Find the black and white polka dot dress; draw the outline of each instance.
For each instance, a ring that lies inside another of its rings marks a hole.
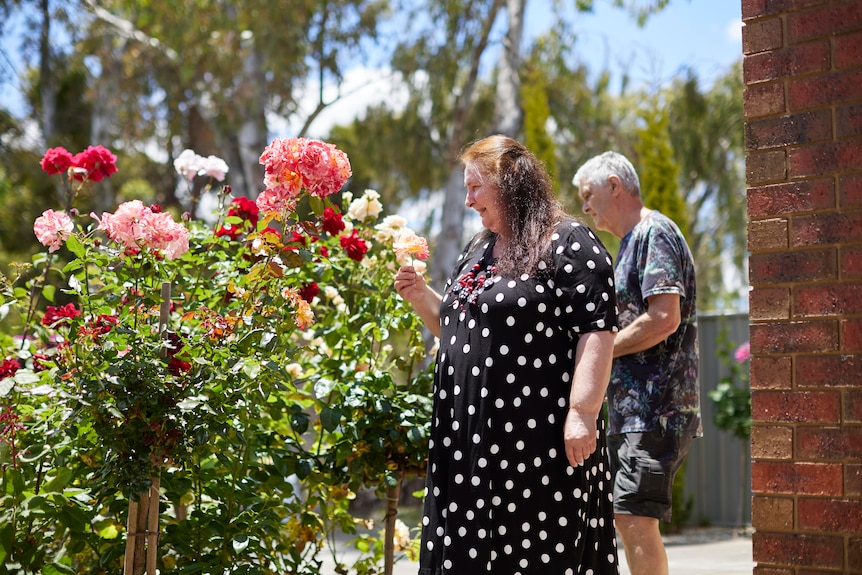
[[[446,289],[441,308],[441,335],[435,375],[433,422],[422,527],[420,575],[458,574],[535,575],[618,574],[613,522],[612,493],[603,423],[600,415],[598,449],[583,466],[571,467],[566,460],[563,438],[578,333],[617,328],[611,259],[588,227],[568,220],[557,227],[547,264],[539,266],[544,277],[501,278],[491,260],[493,238],[464,253]]]

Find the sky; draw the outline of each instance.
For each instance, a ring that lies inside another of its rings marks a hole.
[[[646,85],[653,86],[664,84],[689,67],[694,70],[702,86],[708,86],[742,56],[741,24],[741,2],[737,0],[672,0],[665,10],[649,18],[644,27],[638,27],[634,19],[624,10],[612,7],[610,0],[597,0],[594,12],[575,15],[576,51],[592,74],[607,69],[611,72],[612,88],[617,88],[624,72],[628,71],[630,86]],[[385,74],[378,70],[356,69],[347,74],[341,86],[342,91],[351,94],[348,98],[331,106],[316,119],[308,135],[315,137],[324,137],[334,123],[348,123],[359,109],[363,109],[384,97],[390,102],[399,98],[398,92],[387,86]],[[552,13],[550,7],[552,0],[528,0],[528,12],[525,18],[525,43],[547,30]],[[273,127],[278,136],[292,136],[298,130],[299,124],[276,123]],[[335,90],[324,90],[331,98]],[[574,0],[563,0],[569,5],[574,6]],[[306,108],[310,111],[313,107],[311,101]]]
[[[626,70],[633,85],[657,85],[665,83],[687,67],[692,67],[703,85],[709,85],[741,56],[741,2],[737,0],[672,0],[666,9],[649,19],[641,29],[624,10],[611,7],[611,0],[596,0],[595,12],[575,15],[576,50],[591,72],[610,69],[613,82],[618,82]],[[309,136],[323,137],[334,123],[348,123],[361,110],[385,97],[390,102],[400,96],[387,85],[386,75],[383,71],[357,68],[347,74],[341,88],[342,94],[350,94],[322,113],[311,127]],[[525,42],[546,30],[549,26],[551,0],[528,0],[528,12],[525,18]],[[19,81],[7,77],[15,64],[3,60],[0,72],[0,105],[10,109],[17,115],[23,115],[23,110],[18,93]],[[273,131],[276,136],[294,136],[300,125],[275,121]],[[15,35],[4,34],[1,41],[6,50],[19,42]],[[316,86],[310,85],[307,93],[316,95]],[[330,86],[326,92],[332,96],[334,89]],[[313,105],[310,101],[306,107],[309,111]],[[564,0],[570,6],[575,0]]]

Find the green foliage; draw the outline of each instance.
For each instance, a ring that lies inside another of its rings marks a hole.
[[[719,336],[716,354],[727,370],[727,374],[720,379],[716,389],[710,391],[709,396],[715,406],[714,422],[719,429],[729,432],[742,441],[747,442],[750,436],[751,420],[751,395],[748,387],[749,367],[747,343],[740,346],[733,345],[728,339],[726,333],[722,332]]]
[[[637,130],[637,140],[635,146],[637,156],[638,172],[644,204],[649,208],[658,210],[676,223],[685,237],[689,236],[689,230],[687,210],[685,203],[679,192],[677,176],[679,169],[675,161],[668,135],[668,117],[657,101],[653,100],[651,107],[642,111],[642,116],[645,126]]]
[[[548,102],[548,93],[544,77],[537,70],[527,70],[521,88],[521,99],[524,112],[524,145],[534,153],[545,165],[553,180],[558,176],[554,142],[547,129],[548,122],[550,118],[550,108]]]
[[[390,286],[397,265],[391,225],[376,231],[377,213],[351,224],[370,249],[358,262],[343,249],[339,235],[323,231],[323,208],[343,209],[328,198],[310,201],[313,212],[301,221],[295,213],[281,222],[264,219],[255,227],[221,207],[217,230],[225,223],[246,228],[234,239],[196,222],[188,222],[190,250],[173,260],[151,249],[125,250],[102,236],[89,216],[73,216],[75,231],[58,253],[33,255],[29,274],[2,280],[0,315],[18,319],[14,331],[0,335],[5,362],[0,382],[0,556],[10,572],[104,573],[120,571],[125,547],[126,506],[159,477],[161,485],[161,573],[319,573],[322,552],[336,530],[355,534],[357,521],[347,511],[354,491],[368,487],[382,489],[424,469],[430,412],[430,372],[419,367],[426,354],[419,319]],[[59,306],[61,296],[82,313],[43,323],[45,305]],[[368,571],[382,558],[378,546],[367,545],[369,552],[354,569]],[[167,300],[162,298],[165,283],[172,289]],[[311,284],[323,290],[314,298]]]

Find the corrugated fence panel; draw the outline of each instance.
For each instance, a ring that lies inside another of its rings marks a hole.
[[[708,392],[715,389],[721,379],[729,374],[729,367],[718,358],[716,352],[719,346],[730,347],[732,360],[732,351],[739,345],[749,340],[749,316],[745,314],[723,315],[698,315],[699,349],[700,353],[699,372],[704,436],[693,441],[685,468],[685,494],[694,501],[689,524],[705,524],[725,526],[750,526],[751,518],[750,457],[747,441],[742,441],[729,432],[718,429],[713,420],[715,409]],[[748,388],[747,378],[743,385]]]

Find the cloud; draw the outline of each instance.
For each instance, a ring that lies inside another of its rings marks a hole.
[[[305,136],[315,138],[325,137],[334,125],[344,125],[363,115],[367,107],[384,102],[392,109],[404,108],[408,99],[406,89],[397,76],[388,69],[355,68],[348,71],[339,86],[333,83],[323,85],[323,101],[332,102],[314,120]],[[271,132],[277,137],[296,137],[303,124],[317,106],[319,90],[319,83],[309,82],[299,100],[298,113],[289,119],[274,117],[268,119]]]
[[[726,28],[726,34],[728,39],[736,43],[741,42],[742,36],[742,30],[743,22],[738,19],[729,23]]]

